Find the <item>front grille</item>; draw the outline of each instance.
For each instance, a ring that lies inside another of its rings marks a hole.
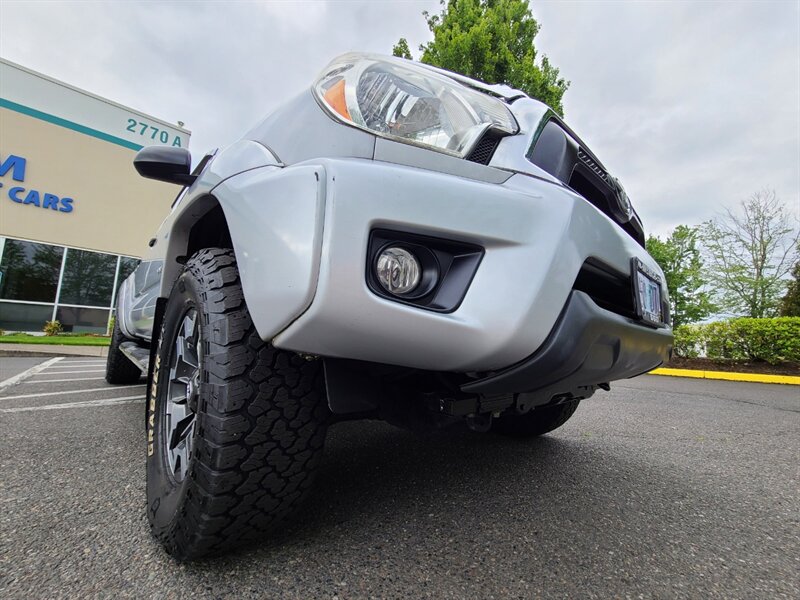
[[[583,148],[579,147],[577,153],[578,158],[582,162],[605,182],[610,186],[614,187],[610,177],[606,171],[601,167],[585,152]]]
[[[634,304],[632,283],[629,275],[622,274],[596,259],[590,258],[583,264],[572,288],[586,293],[600,307],[620,315],[630,318],[636,318],[636,310]]]
[[[470,153],[466,158],[467,160],[481,164],[488,165],[502,137],[487,132],[479,141]]]

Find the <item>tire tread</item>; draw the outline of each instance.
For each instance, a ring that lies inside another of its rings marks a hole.
[[[285,517],[306,494],[319,461],[327,428],[328,412],[321,365],[265,344],[259,337],[248,313],[232,249],[206,249],[198,252],[186,263],[186,269],[200,284],[205,330],[205,370],[199,397],[196,438],[185,501],[175,527],[153,532],[171,554],[181,560],[224,552],[241,543],[259,539]]]
[[[493,430],[501,434],[519,437],[538,436],[548,433],[560,427],[570,419],[577,409],[581,400],[572,400],[557,405],[538,408],[522,415],[510,415],[501,417],[493,423]]]
[[[122,343],[129,340],[125,337],[120,328],[118,323],[115,321],[107,357],[105,378],[108,383],[113,384],[127,384],[136,383],[142,377],[142,373],[139,367],[130,360],[119,348]]]

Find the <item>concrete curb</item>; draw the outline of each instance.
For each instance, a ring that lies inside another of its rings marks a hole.
[[[108,346],[74,346],[50,344],[20,344],[0,343],[0,356],[32,356],[41,357],[64,356],[77,356],[106,357],[108,353]]]
[[[658,368],[649,372],[650,374],[667,376],[722,380],[761,383],[800,385],[800,376],[773,375],[765,374],[747,373],[685,369]]]

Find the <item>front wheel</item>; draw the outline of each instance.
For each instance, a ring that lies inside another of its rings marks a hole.
[[[529,437],[542,435],[550,432],[561,426],[569,420],[578,407],[580,400],[572,400],[561,404],[536,408],[522,415],[510,415],[502,416],[492,422],[492,431],[506,435],[521,437]]]
[[[309,489],[323,447],[328,416],[321,362],[310,362],[294,354],[275,349],[258,338],[245,302],[232,249],[205,249],[192,256],[174,286],[166,306],[148,402],[147,514],[152,532],[169,553],[181,561],[223,552],[245,542],[259,540],[295,507]]]

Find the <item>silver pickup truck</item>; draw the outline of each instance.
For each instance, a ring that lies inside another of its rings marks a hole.
[[[230,147],[204,156],[193,171],[187,149],[149,146],[138,153],[134,165],[141,175],[183,186],[139,267],[121,286],[106,378],[110,383],[130,383],[147,374],[147,513],[153,532],[169,553],[181,560],[222,552],[239,543],[261,539],[302,499],[310,486],[329,424],[337,420],[375,418],[421,431],[463,424],[476,431],[522,436],[546,434],[566,422],[581,402],[612,381],[645,373],[669,359],[673,342],[663,273],[645,250],[642,224],[623,188],[579,137],[551,109],[521,92],[397,58],[350,53],[332,61],[312,85],[265,118]]]

